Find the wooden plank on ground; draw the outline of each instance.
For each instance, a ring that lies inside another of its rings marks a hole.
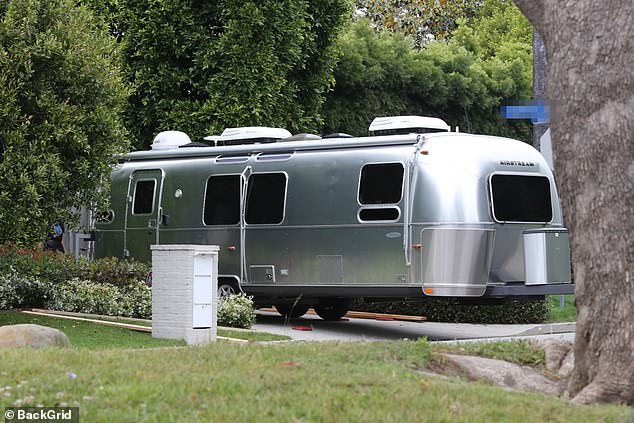
[[[146,326],[138,325],[116,322],[105,320],[91,319],[51,313],[47,312],[37,311],[26,311],[26,310],[21,313],[62,319],[80,321],[84,321],[92,323],[121,328],[143,332],[151,332],[153,328]]]
[[[426,317],[422,316],[400,315],[394,314],[376,313],[368,312],[350,311],[344,316],[350,318],[355,318],[379,320],[395,320],[404,321],[421,322],[426,321]],[[261,311],[272,312],[276,312],[275,308],[262,308]],[[311,308],[306,314],[316,315],[317,313]]]
[[[83,313],[77,312],[72,312],[52,310],[33,308],[29,310],[33,312],[38,312],[52,314],[68,316],[84,318],[93,318],[98,320],[103,317],[103,315]],[[142,323],[151,323],[151,319],[145,319],[128,317],[114,316],[107,316],[110,321],[123,320]]]

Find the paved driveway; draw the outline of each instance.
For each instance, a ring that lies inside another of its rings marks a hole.
[[[489,325],[424,322],[382,321],[367,319],[351,318],[334,322],[323,321],[317,316],[309,314],[297,319],[286,320],[275,312],[257,310],[257,323],[251,329],[277,334],[290,336],[293,340],[342,341],[366,341],[412,339],[424,337],[431,341],[447,341],[485,338],[489,340],[522,337],[543,337],[547,336],[570,340],[574,339],[574,323],[563,323],[539,325],[531,324],[507,325]]]

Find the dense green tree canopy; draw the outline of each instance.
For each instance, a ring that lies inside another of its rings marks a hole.
[[[415,48],[422,48],[433,40],[446,39],[457,26],[460,19],[468,19],[474,16],[482,2],[482,0],[354,0],[356,11],[355,16],[362,16],[369,19],[372,27],[379,32],[385,31],[401,33],[407,37]]]
[[[128,112],[130,127],[140,146],[147,145],[158,131],[171,129],[185,131],[194,139],[222,131],[225,127],[265,125],[285,127],[294,132],[318,128],[325,93],[332,83],[332,70],[336,59],[333,45],[349,4],[345,0],[303,1],[248,1],[226,0],[215,2],[192,2],[187,0],[153,1],[131,0],[128,4],[126,31],[124,38],[127,77],[134,87]]]
[[[87,8],[76,6],[73,0],[0,0],[0,134],[0,240],[28,244],[42,240],[53,221],[69,219],[71,206],[91,205],[100,199],[99,188],[110,171],[113,155],[128,149],[127,139],[121,117],[127,94],[115,56],[117,46]]]
[[[336,85],[324,108],[324,132],[348,132],[354,135],[364,135],[371,120],[376,116],[397,115],[424,115],[440,117],[453,126],[458,126],[464,131],[509,136],[526,140],[530,139],[530,128],[527,122],[504,122],[499,117],[500,106],[505,100],[530,98],[532,93],[532,34],[530,25],[513,4],[505,0],[487,0],[479,10],[478,15],[469,22],[462,20],[450,40],[432,42],[420,51],[413,48],[403,34],[386,32],[378,34],[371,28],[367,20],[360,20],[349,26],[340,38],[339,43],[342,54],[335,72]]]

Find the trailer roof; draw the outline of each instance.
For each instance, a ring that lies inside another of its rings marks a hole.
[[[495,142],[513,142],[524,144],[520,141],[500,137],[485,135],[477,135],[466,133],[444,132],[437,133],[397,135],[309,140],[254,144],[233,145],[213,147],[192,147],[167,150],[151,150],[128,153],[121,158],[120,162],[203,157],[234,156],[250,155],[261,153],[291,153],[299,151],[316,151],[321,150],[330,151],[391,146],[415,146],[421,142],[443,142],[442,139],[450,138],[451,140],[468,142],[481,141],[486,143]]]
[[[236,145],[212,147],[193,147],[168,150],[149,150],[129,153],[123,156],[122,161],[150,160],[159,159],[199,157],[248,154],[268,152],[290,152],[310,150],[332,150],[367,147],[376,147],[394,145],[416,145],[422,135],[416,134],[407,135],[379,136],[372,137],[340,138],[269,143]]]

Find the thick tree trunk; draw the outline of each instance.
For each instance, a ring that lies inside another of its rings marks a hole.
[[[633,187],[634,175],[633,139],[634,127],[634,4],[633,0],[609,1],[582,0],[558,2],[541,0],[514,0],[543,37],[548,55],[549,71],[549,93],[553,114],[551,124],[555,165],[567,225],[570,229],[578,314],[575,347],[575,367],[568,386],[569,394],[575,402],[584,403],[599,401],[634,403],[634,244]]]

